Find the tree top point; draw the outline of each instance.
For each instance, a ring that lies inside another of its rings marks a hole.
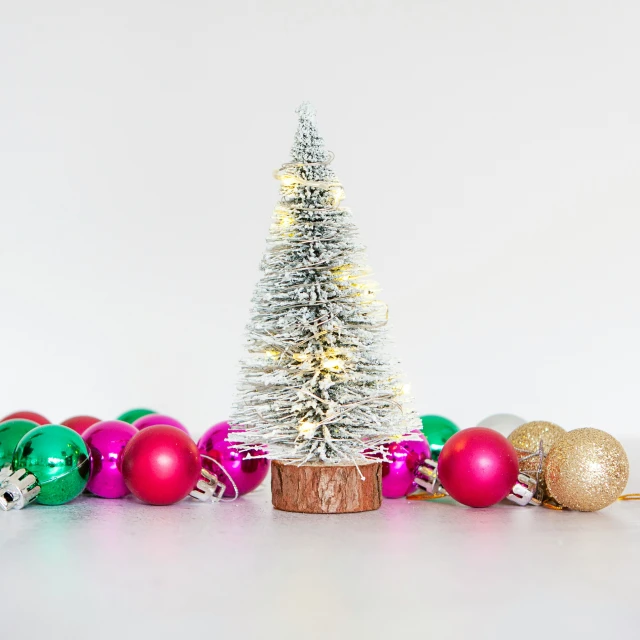
[[[295,110],[298,116],[297,128],[291,152],[291,157],[295,162],[304,164],[308,163],[315,164],[327,160],[328,156],[322,136],[318,133],[316,118],[316,113],[315,109],[310,102],[304,102]],[[325,172],[330,170],[325,169]]]
[[[315,107],[308,101],[303,101],[296,110],[296,112],[299,116],[300,119],[315,119],[316,111]]]

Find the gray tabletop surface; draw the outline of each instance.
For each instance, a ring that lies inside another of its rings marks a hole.
[[[22,511],[0,514],[0,548],[2,552],[2,638],[142,638],[201,637],[220,638],[392,638],[410,635],[415,639],[444,638],[636,638],[640,637],[640,502],[619,502],[598,513],[556,512],[540,508],[503,505],[477,511],[446,500],[438,503],[385,500],[380,511],[353,515],[306,515],[278,512],[271,507],[268,480],[259,490],[235,502],[207,505],[188,500],[170,507],[148,507],[131,498],[110,501],[84,496],[63,507],[32,506]],[[640,491],[640,441],[624,441],[633,467],[627,491]]]

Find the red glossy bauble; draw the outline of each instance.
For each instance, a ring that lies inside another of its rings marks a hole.
[[[514,447],[503,435],[490,429],[478,427],[463,430],[453,435],[443,447],[438,460],[438,477],[444,488],[455,500],[470,507],[486,507],[497,503],[506,498],[518,480],[518,457]]]
[[[28,411],[18,411],[7,416],[0,420],[0,423],[15,419],[19,419],[30,420],[34,422],[39,425],[43,425],[50,424],[49,420],[40,414],[34,412]]]
[[[60,423],[61,425],[66,426],[72,429],[81,435],[90,427],[99,422],[99,419],[91,416],[83,415],[72,417]]]
[[[193,490],[200,476],[202,466],[199,452],[195,443],[186,433],[171,426],[151,426],[136,433],[127,444],[123,453],[122,471],[126,486],[139,499],[152,505],[168,505],[182,500]]]

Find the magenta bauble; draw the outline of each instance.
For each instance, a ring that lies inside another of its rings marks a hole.
[[[149,427],[158,425],[175,427],[187,434],[189,433],[186,427],[179,421],[169,416],[162,414],[149,414],[136,419],[133,424],[139,431]]]
[[[426,438],[421,433],[418,439],[395,442],[385,446],[388,461],[382,463],[382,495],[386,498],[397,498],[404,497],[418,488],[414,481],[417,468],[430,457],[430,449]]]
[[[221,422],[208,429],[200,439],[198,443],[198,449],[203,456],[211,457],[221,465],[236,485],[239,495],[245,494],[255,489],[262,483],[269,471],[269,461],[265,458],[249,458],[250,455],[259,455],[264,452],[257,450],[250,452],[239,453],[233,442],[227,442],[227,438],[233,441],[233,432],[228,422]],[[226,474],[214,463],[203,457],[202,462],[204,468],[216,475],[221,482],[227,486],[223,497],[234,497],[236,494],[233,486]]]
[[[454,435],[444,444],[438,460],[438,478],[449,495],[459,502],[472,507],[486,507],[500,502],[510,493],[518,478],[518,457],[514,447],[504,436],[493,430],[481,427],[464,429]]]
[[[138,431],[135,427],[125,422],[117,420],[111,420],[96,423],[85,430],[82,436],[89,450],[92,462],[92,472],[86,488],[95,495],[105,498],[120,498],[130,493],[125,483],[122,472],[122,462],[123,452],[128,442]]]

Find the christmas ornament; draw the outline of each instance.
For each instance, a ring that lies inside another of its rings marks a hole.
[[[30,431],[40,426],[33,421],[24,419],[14,419],[0,423],[0,469],[7,469],[11,467],[14,452],[19,441]]]
[[[269,461],[264,457],[254,457],[266,454],[263,450],[257,449],[240,453],[234,443],[234,439],[236,432],[232,431],[228,422],[221,422],[208,429],[200,439],[197,446],[202,456],[212,458],[224,469],[235,485],[238,495],[243,495],[255,489],[262,483],[269,471]],[[203,457],[202,463],[204,468],[217,477],[227,486],[223,497],[236,497],[236,491],[233,485],[216,464]]]
[[[90,454],[92,472],[86,488],[95,495],[105,498],[121,498],[129,493],[122,474],[122,460],[124,448],[130,440],[138,431],[133,425],[119,420],[97,422],[82,434]]]
[[[177,420],[169,416],[161,414],[149,414],[139,418],[132,423],[139,431],[152,426],[160,425],[173,427],[179,429],[188,435],[189,433],[185,426]]]
[[[430,448],[426,438],[421,433],[418,440],[405,440],[388,444],[383,446],[386,453],[382,466],[382,495],[386,498],[396,498],[403,497],[416,490],[415,478],[418,467],[430,458]]]
[[[517,428],[508,436],[508,440],[513,444],[516,449],[526,454],[535,454],[539,452],[540,445],[542,445],[543,453],[545,456],[553,444],[566,434],[566,431],[561,427],[553,423],[545,421],[534,421],[524,424]],[[537,461],[533,459],[532,464],[526,464],[526,470],[535,472],[537,468]]]
[[[429,443],[432,459],[437,460],[444,445],[450,437],[460,430],[455,423],[444,417],[436,415],[426,415],[420,417],[422,424],[422,432]]]
[[[272,466],[272,502],[277,509],[321,513],[352,512],[377,509],[381,502],[381,462],[368,460],[364,452],[420,427],[417,416],[409,407],[407,388],[392,359],[386,355],[388,306],[380,301],[350,210],[340,205],[345,191],[330,165],[333,159],[318,131],[314,109],[307,102],[298,108],[298,125],[289,161],[274,173],[280,184],[280,199],[276,207],[265,254],[261,262],[262,275],[256,287],[247,335],[247,354],[241,365],[240,393],[230,423],[243,430],[237,434],[239,450],[266,449],[274,462]]]
[[[583,428],[568,432],[551,447],[544,464],[544,477],[549,494],[563,507],[580,511],[597,511],[615,502],[625,489],[629,475],[629,464],[627,456],[621,444],[612,436],[600,430],[591,428]]]
[[[39,425],[49,424],[49,420],[40,414],[34,412],[28,411],[19,411],[4,417],[0,422],[0,423],[5,422],[10,420],[19,419],[29,420],[34,422]]]
[[[451,437],[444,446],[439,457],[436,469],[434,461],[429,461],[419,469],[427,477],[419,477],[416,482],[431,492],[437,492],[439,485],[452,497],[463,504],[473,507],[486,507],[495,504],[508,497],[521,504],[526,504],[533,496],[536,484],[523,474],[519,474],[517,454],[513,446],[506,438],[497,432],[486,428],[474,427],[458,432]]]
[[[68,502],[80,494],[86,486],[90,475],[91,466],[87,448],[83,440],[76,432],[62,425],[43,425],[29,431],[19,442],[13,455],[12,468],[17,471],[5,481],[0,489],[0,506],[5,509],[20,508],[36,498],[40,504],[57,505]]]
[[[139,499],[152,505],[166,505],[178,502],[190,494],[200,479],[202,466],[199,452],[195,443],[186,433],[172,426],[154,425],[141,430],[131,438],[124,449],[122,461],[122,470],[125,483],[129,490]]]
[[[137,408],[125,412],[118,417],[117,420],[122,421],[129,423],[133,423],[138,419],[144,416],[151,414],[156,413],[155,411],[143,408]]]
[[[62,422],[61,424],[68,427],[72,429],[81,435],[90,427],[100,421],[99,419],[91,416],[83,415],[72,417]]]
[[[492,429],[506,436],[510,434],[516,428],[526,423],[526,420],[515,415],[511,414],[494,414],[481,421],[477,426]]]
[[[542,500],[547,497],[545,484],[543,479],[542,468],[543,461],[553,444],[567,432],[563,428],[553,423],[544,421],[532,421],[517,428],[508,436],[508,440],[512,443],[516,450],[519,458],[519,469],[536,479],[538,486],[537,499]]]

